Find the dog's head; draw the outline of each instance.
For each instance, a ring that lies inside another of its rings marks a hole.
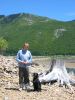
[[[33,78],[37,79],[38,77],[38,73],[33,73]]]

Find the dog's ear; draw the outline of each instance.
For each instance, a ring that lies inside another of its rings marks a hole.
[[[33,77],[36,77],[36,73],[33,73]]]
[[[35,73],[35,76],[38,77],[38,73]]]

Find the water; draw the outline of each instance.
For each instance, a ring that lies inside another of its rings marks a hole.
[[[75,75],[75,68],[66,68],[68,73],[73,74],[71,75]]]

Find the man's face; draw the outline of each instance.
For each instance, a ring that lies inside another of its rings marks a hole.
[[[28,50],[29,49],[29,45],[24,45],[23,49]]]

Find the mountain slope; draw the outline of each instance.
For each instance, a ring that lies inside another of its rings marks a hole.
[[[30,43],[30,48],[32,52],[32,54],[37,55],[42,55],[59,54],[75,54],[75,33],[74,35],[75,29],[75,21],[64,22],[51,19],[47,18],[48,17],[43,17],[30,14],[18,13],[20,14],[15,14],[7,16],[1,15],[0,18],[0,37],[4,37],[8,42],[9,44],[8,52],[10,53],[17,52],[22,46],[25,41]]]

